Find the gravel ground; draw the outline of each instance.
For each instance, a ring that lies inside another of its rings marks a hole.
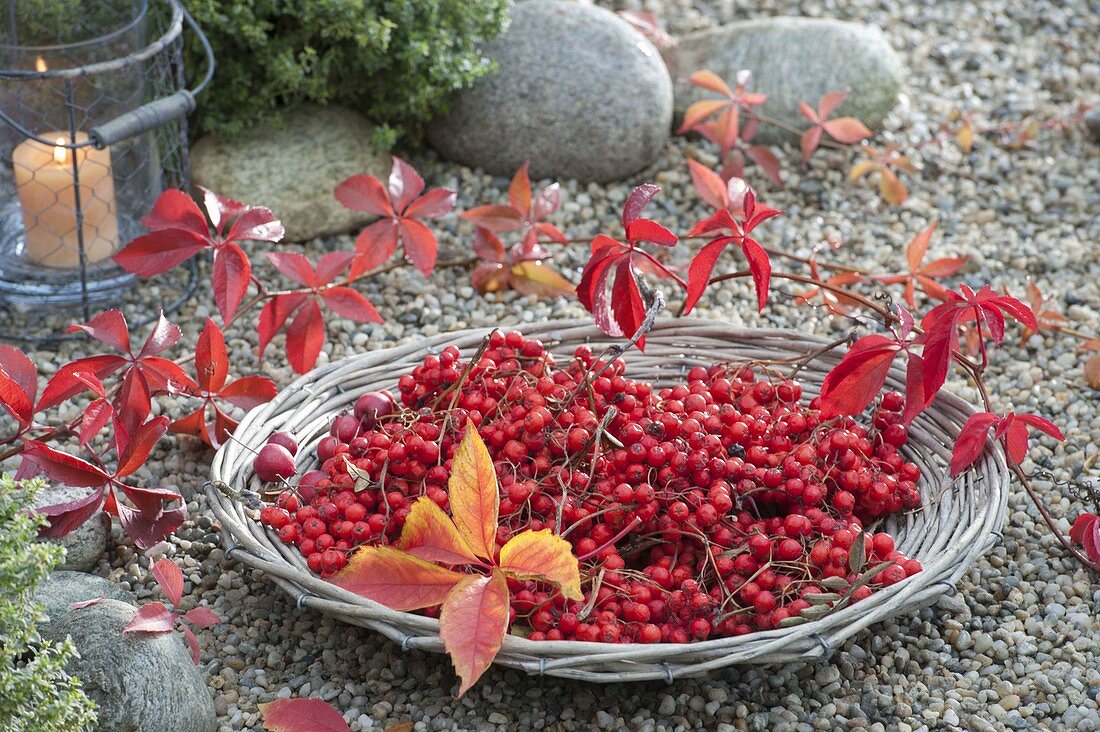
[[[174,556],[189,577],[188,596],[213,607],[228,621],[198,635],[223,729],[260,729],[257,704],[275,697],[320,696],[342,709],[354,730],[373,730],[412,720],[415,729],[709,729],[798,730],[821,729],[1100,729],[1100,584],[1059,551],[1021,488],[1012,493],[1003,542],[963,575],[958,594],[916,614],[899,617],[859,635],[826,663],[726,670],[707,680],[600,687],[525,677],[511,670],[492,670],[464,699],[454,700],[455,679],[445,657],[402,652],[379,636],[294,607],[270,582],[225,557],[197,486],[205,480],[209,456],[183,441],[160,447],[144,478],[180,488],[189,497],[192,520],[150,554]],[[1099,323],[1100,153],[1078,130],[1044,132],[1033,147],[1011,151],[982,139],[968,158],[952,146],[925,146],[915,153],[924,171],[904,178],[912,194],[903,207],[886,207],[871,189],[845,182],[852,153],[819,153],[808,170],[789,164],[785,189],[759,185],[763,199],[787,212],[763,239],[805,253],[828,236],[842,238],[845,261],[886,272],[901,265],[906,241],[933,217],[942,221],[932,254],[971,256],[964,280],[1020,287],[1029,274],[1080,329]],[[910,68],[905,100],[887,122],[886,138],[907,147],[930,136],[955,107],[974,111],[979,121],[1000,123],[1028,114],[1067,115],[1078,102],[1100,102],[1100,60],[1095,55],[1100,20],[1095,3],[998,0],[977,3],[876,1],[826,2],[653,0],[641,4],[680,32],[753,16],[782,13],[861,20],[882,26]],[[321,361],[468,326],[509,325],[584,314],[575,301],[477,297],[462,270],[440,270],[430,283],[406,269],[384,275],[368,292],[388,323],[364,329],[340,321]],[[996,358],[989,384],[999,410],[1035,411],[1057,418],[1069,441],[1055,453],[1036,447],[1031,457],[1061,479],[1081,476],[1100,447],[1098,396],[1084,385],[1083,356],[1072,337],[1048,336],[1020,348],[1013,342]],[[631,186],[650,179],[666,187],[653,206],[664,223],[685,229],[704,213],[685,172],[689,155],[713,163],[712,150],[678,138],[647,172],[609,188],[564,183],[565,201],[557,223],[578,236],[617,226],[618,209]],[[778,295],[762,317],[750,311],[747,288],[739,284],[718,292],[698,314],[739,323],[806,327],[825,334],[845,328]],[[461,207],[501,198],[506,182],[420,157],[433,183],[458,186]],[[157,592],[133,548],[115,529],[116,551],[101,563],[102,572],[148,598]],[[1064,529],[1083,506],[1047,483],[1039,485]],[[236,363],[254,365],[254,331],[242,326],[229,333]],[[200,292],[185,316],[194,332],[211,309],[209,292]],[[466,230],[450,222],[443,257],[459,255]],[[266,368],[282,384],[290,379],[288,366],[275,356]],[[575,279],[582,263],[580,248],[559,266]],[[330,245],[350,246],[347,236],[305,247],[311,257]],[[80,344],[65,347],[63,357],[79,356]]]

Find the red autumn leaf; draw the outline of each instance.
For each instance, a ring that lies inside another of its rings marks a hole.
[[[783,181],[780,170],[781,166],[778,158],[770,148],[762,145],[751,145],[744,148],[744,155],[751,160],[764,171],[765,175],[777,186],[783,186]]]
[[[1004,439],[1008,456],[1013,463],[1018,464],[1026,459],[1028,448],[1028,427],[1034,428],[1060,441],[1064,441],[1064,436],[1058,427],[1051,421],[1038,415],[1009,413],[1000,420],[995,435]]]
[[[36,513],[47,518],[48,523],[39,530],[39,536],[46,538],[60,538],[70,533],[91,518],[100,508],[104,500],[104,489],[101,487],[86,496],[75,500],[43,507],[36,509]]]
[[[543,297],[558,295],[574,295],[575,287],[546,263],[551,255],[548,249],[538,243],[538,230],[533,227],[527,229],[521,242],[507,249],[493,230],[480,226],[475,231],[473,246],[474,253],[483,261],[474,267],[471,273],[471,282],[479,292],[485,293],[513,289],[522,294]]]
[[[168,190],[160,195],[152,212],[142,220],[150,232],[133,240],[112,257],[125,270],[143,277],[150,277],[173,268],[206,249],[214,250],[213,271],[214,296],[224,323],[233,318],[250,283],[251,265],[239,243],[251,240],[273,242],[280,241],[284,234],[283,226],[269,209],[244,205],[202,187],[205,216],[191,197],[177,190]]]
[[[191,628],[186,625],[181,625],[180,627],[191,651],[193,663],[197,666],[200,660],[200,651],[197,638]]]
[[[683,309],[683,314],[686,315],[690,313],[704,293],[709,284],[711,276],[719,258],[728,243],[732,241],[732,237],[718,237],[704,245],[692,260],[688,272],[687,287]]]
[[[1046,306],[1050,299],[1045,298],[1037,285],[1029,279],[1026,289],[1028,305],[1036,317],[1036,321],[1039,327],[1037,332],[1027,328],[1022,335],[1020,345],[1025,344],[1032,336],[1042,332],[1060,330],[1068,322],[1066,317],[1056,310],[1051,309]]]
[[[822,418],[860,414],[882,389],[896,355],[904,348],[896,339],[877,334],[864,337],[855,342],[839,363],[825,376],[820,393]]]
[[[95,400],[88,405],[82,417],[78,433],[78,441],[83,446],[88,446],[104,427],[108,425],[114,417],[114,409],[106,399],[101,398]]]
[[[922,355],[924,363],[924,391],[929,400],[939,391],[946,379],[952,356],[958,345],[958,326],[969,321],[977,324],[978,328],[985,326],[996,344],[1003,340],[1005,316],[1011,317],[1026,327],[1036,331],[1038,326],[1035,316],[1029,307],[1015,298],[1007,295],[998,295],[988,286],[984,286],[977,292],[963,284],[958,291],[945,290],[945,301],[928,312],[922,320],[921,326],[925,332],[915,342],[923,346]],[[979,346],[984,357],[985,343],[981,340]]]
[[[924,390],[924,365],[922,357],[909,351],[906,373],[905,403],[902,415],[902,423],[910,424],[916,416],[931,404],[933,395],[927,396]]]
[[[119,516],[124,528],[140,549],[147,549],[177,527],[186,515],[186,509],[179,494],[171,490],[138,488],[121,481],[144,464],[153,446],[166,431],[167,417],[157,417],[141,425],[130,434],[115,429],[115,450],[119,457],[114,473],[75,456],[61,452],[41,442],[30,440],[25,442],[23,456],[53,480],[70,486],[97,488],[96,494],[74,502],[45,507],[37,511],[50,519],[50,524],[39,533],[45,536],[64,536],[82,523],[102,504],[107,513]],[[117,488],[139,507],[136,511],[118,502],[114,492]],[[164,509],[164,502],[180,502],[180,506],[174,509]]]
[[[626,244],[601,234],[593,238],[590,256],[577,289],[578,301],[592,314],[597,327],[612,336],[633,336],[644,318],[647,306],[637,278],[636,263],[645,260],[657,270],[686,286],[685,282],[663,263],[637,245],[642,242],[651,242],[667,246],[675,245],[677,239],[674,234],[652,220],[641,218],[642,210],[660,189],[652,184],[644,184],[635,188],[628,197],[623,209],[622,220],[627,240]],[[638,347],[644,350],[645,337],[638,339]]]
[[[40,410],[54,406],[88,388],[88,374],[100,380],[119,371],[122,384],[113,402],[114,411],[128,432],[145,420],[151,408],[150,395],[156,393],[172,393],[194,388],[194,384],[175,363],[158,355],[176,343],[182,335],[180,329],[166,320],[162,313],[139,352],[134,355],[126,321],[118,310],[110,310],[96,316],[86,324],[71,326],[70,331],[83,331],[100,341],[123,352],[123,356],[103,355],[78,359],[63,366],[50,378],[36,408]]]
[[[82,459],[54,449],[44,443],[30,439],[25,443],[23,455],[34,463],[52,480],[73,487],[101,487],[110,483],[111,475],[100,468]]]
[[[187,516],[187,509],[185,505],[170,509],[162,509],[155,512],[150,512],[135,510],[124,504],[117,503],[117,515],[123,528],[140,550],[147,550],[176,530]],[[174,497],[179,500],[179,496]]]
[[[286,343],[287,357],[293,369],[298,373],[305,373],[313,367],[325,341],[325,326],[320,307],[315,299],[311,298],[300,308],[286,331]]]
[[[276,384],[268,377],[260,375],[247,376],[227,384],[228,370],[228,355],[222,331],[212,319],[208,318],[197,342],[195,354],[196,388],[190,395],[202,400],[200,406],[189,414],[176,420],[169,425],[169,431],[180,434],[188,434],[198,437],[211,446],[217,447],[226,440],[236,427],[236,422],[223,411],[217,400],[224,401],[242,408],[249,409],[271,400],[277,392]],[[208,407],[213,410],[213,422],[207,420]]]
[[[701,166],[692,166],[692,174],[701,195],[719,205],[719,212],[692,228],[692,235],[706,232],[728,230],[732,234],[716,238],[702,248],[690,265],[683,313],[687,314],[693,309],[707,287],[719,257],[729,243],[734,242],[740,246],[749,266],[756,292],[758,309],[763,310],[767,301],[771,272],[770,259],[767,252],[748,234],[762,223],[780,214],[777,210],[757,202],[754,192],[742,180],[731,178],[723,187],[719,187],[721,180],[717,175]],[[735,202],[734,196],[739,194],[742,198]]]
[[[981,412],[971,416],[961,430],[953,451],[950,469],[952,475],[957,475],[971,466],[979,457],[984,447],[987,436],[991,427],[995,428],[994,436],[1004,440],[1007,455],[1011,464],[1019,464],[1027,457],[1028,445],[1028,427],[1033,427],[1059,440],[1065,439],[1060,430],[1049,420],[1038,415],[1009,413],[1001,417],[987,412]]]
[[[13,416],[22,428],[29,427],[33,419],[35,401],[37,390],[37,374],[36,367],[22,351],[10,346],[0,345],[0,407]]]
[[[276,268],[287,277],[302,286],[302,290],[276,295],[266,303],[260,315],[258,327],[260,357],[270,341],[288,321],[286,347],[288,360],[297,373],[305,373],[313,367],[326,339],[325,323],[321,313],[322,304],[343,316],[359,322],[382,322],[381,316],[366,298],[351,288],[333,283],[355,258],[355,254],[348,252],[334,252],[323,255],[314,267],[301,253],[269,252],[268,257]]]
[[[340,713],[328,703],[318,699],[279,699],[258,705],[262,715],[264,728],[270,732],[349,732],[350,728]]]
[[[950,464],[950,471],[953,476],[962,472],[972,465],[980,456],[984,449],[988,435],[990,427],[998,423],[999,419],[997,415],[987,412],[979,412],[970,416],[959,433],[952,451],[952,458]]]
[[[123,633],[141,632],[146,633],[159,633],[168,632],[173,629],[175,621],[175,615],[162,603],[158,601],[147,603],[139,608],[132,619],[123,629]]]
[[[1100,564],[1100,515],[1085,513],[1078,516],[1071,529],[1069,535],[1071,540],[1081,545],[1085,550],[1086,555],[1091,561]]]
[[[212,268],[212,285],[216,304],[224,322],[229,322],[234,316],[248,289],[251,279],[251,263],[243,250],[235,244],[230,243],[223,246],[217,253]]]
[[[118,442],[117,446],[118,454],[118,466],[113,477],[118,478],[129,476],[145,464],[151,451],[157,442],[163,437],[167,430],[168,418],[160,416],[152,419],[142,425],[129,436],[125,443]]]
[[[222,618],[207,607],[203,606],[198,606],[181,615],[183,619],[199,628],[209,628],[222,622]]]
[[[183,584],[183,578],[182,573],[177,565],[167,558],[161,558],[151,568],[151,572],[172,605],[177,606],[182,598]]]
[[[440,217],[453,210],[456,194],[448,189],[434,189],[424,193],[425,183],[413,167],[394,155],[390,178],[385,186],[376,178],[362,174],[350,177],[335,188],[335,196],[345,207],[378,215],[383,218],[366,227],[356,240],[357,257],[351,265],[350,279],[354,279],[388,259],[400,244],[406,257],[427,277],[431,274],[437,258],[437,243],[434,234],[418,220]]]
[[[342,316],[358,322],[372,322],[379,323],[383,322],[381,316],[367,298],[360,293],[348,287],[339,286],[330,288],[321,292],[321,297],[327,307]]]
[[[489,576],[466,576],[453,588],[444,601],[440,616],[440,636],[461,681],[458,695],[462,696],[486,671],[501,648],[509,624],[509,590],[503,573],[495,571]]]

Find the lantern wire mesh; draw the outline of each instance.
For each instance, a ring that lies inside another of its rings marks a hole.
[[[999,539],[1007,504],[1009,476],[1002,448],[991,439],[974,469],[952,479],[947,470],[956,434],[975,409],[955,395],[941,391],[931,406],[914,420],[903,456],[920,467],[921,508],[887,518],[880,528],[895,536],[897,549],[921,562],[924,571],[818,619],[785,628],[685,644],[607,644],[572,641],[534,641],[508,634],[495,663],[538,674],[598,682],[661,680],[702,676],[732,664],[802,662],[827,657],[845,641],[875,623],[926,606],[951,591],[964,571]],[[319,368],[293,382],[272,401],[248,413],[233,438],[216,453],[206,491],[227,548],[226,556],[256,569],[296,599],[297,604],[379,632],[407,648],[443,653],[437,620],[418,614],[397,612],[324,581],[309,570],[303,557],[256,520],[256,511],[238,499],[265,488],[250,467],[255,453],[274,431],[290,431],[299,440],[298,473],[317,467],[316,446],[338,413],[350,410],[361,393],[394,388],[399,377],[420,363],[424,356],[454,344],[468,359],[491,330],[479,329],[443,334],[399,346],[358,355]],[[782,362],[815,356],[798,371],[807,396],[815,396],[825,375],[842,357],[836,351],[820,352],[827,341],[791,330],[736,329],[721,322],[691,319],[657,322],[648,336],[645,353],[633,349],[624,354],[627,375],[662,387],[682,383],[690,367],[721,362]],[[581,321],[558,321],[523,328],[525,335],[539,338],[561,363],[581,344],[590,344],[594,351],[622,342]],[[904,390],[905,367],[895,364],[886,382],[889,389]]]
[[[186,27],[198,35],[202,47],[209,48],[200,30],[177,0],[0,0],[0,339],[42,343],[59,339],[57,333],[77,315],[87,320],[100,302],[129,311],[132,326],[153,320],[159,309],[175,310],[195,291],[198,265],[192,262],[152,284],[133,288],[135,277],[118,267],[109,257],[145,230],[140,221],[164,189],[187,187],[189,170],[186,115],[213,72],[213,57],[208,53],[208,69],[194,89],[187,90],[183,61],[183,35]],[[61,318],[43,318],[44,313],[56,310]]]

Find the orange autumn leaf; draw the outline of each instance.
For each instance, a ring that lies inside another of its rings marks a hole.
[[[501,647],[508,628],[510,604],[507,582],[502,572],[495,570],[489,576],[472,575],[465,577],[448,595],[443,604],[440,619],[440,636],[461,681],[459,696],[465,693],[489,667]]]
[[[1059,312],[1047,307],[1050,298],[1044,297],[1038,286],[1029,279],[1027,286],[1027,301],[1035,315],[1038,326],[1038,332],[1053,331],[1058,331],[1068,322],[1067,318]],[[1020,345],[1025,344],[1036,332],[1025,327],[1021,338]]]
[[[492,460],[473,423],[467,423],[466,434],[454,456],[448,487],[452,517],[459,533],[478,556],[489,560],[494,556],[499,507],[499,498],[497,480]]]
[[[965,257],[948,257],[937,259],[927,263],[923,262],[938,222],[935,220],[913,238],[907,249],[907,258],[908,274],[874,276],[874,279],[885,284],[905,283],[904,298],[910,308],[915,308],[915,290],[919,287],[926,295],[938,299],[944,299],[947,289],[936,281],[941,278],[954,275],[970,260]]]
[[[468,576],[436,565],[395,548],[380,546],[366,546],[360,548],[353,554],[344,568],[331,578],[331,583],[398,611],[407,611],[440,605],[454,586]]]
[[[1086,362],[1084,369],[1084,373],[1088,384],[1091,388],[1100,390],[1100,354],[1090,357]]]
[[[579,600],[583,598],[580,587],[579,564],[569,543],[548,529],[537,531],[525,531],[512,538],[500,550],[499,567],[514,577],[527,579],[544,578],[558,585],[566,599]]]
[[[510,272],[510,282],[513,289],[522,294],[540,297],[546,297],[558,295],[572,296],[575,292],[575,286],[543,261],[539,260],[520,261],[512,266]]]
[[[579,564],[569,543],[547,530],[522,532],[511,539],[500,551],[500,562],[496,561],[496,534],[498,526],[499,486],[491,458],[476,428],[470,422],[453,460],[449,490],[452,513],[450,517],[426,496],[414,503],[395,547],[360,547],[343,570],[334,575],[332,583],[397,610],[405,611],[440,605],[440,635],[461,679],[460,696],[484,673],[498,652],[508,629],[510,601],[506,577],[557,583],[564,597],[581,601]],[[476,573],[460,573],[432,564],[429,560],[469,567]]]
[[[865,148],[872,158],[856,163],[849,172],[849,180],[854,183],[861,178],[875,172],[879,174],[879,192],[881,197],[892,205],[900,205],[906,200],[908,193],[906,188],[894,171],[916,172],[917,168],[908,158],[900,153],[896,145],[890,145],[880,151],[868,144]]]
[[[815,297],[819,297],[828,311],[834,314],[847,317],[853,314],[849,308],[855,308],[861,306],[858,301],[826,287],[817,287],[796,296],[795,301],[799,304],[809,304]],[[834,288],[845,289],[854,284],[858,283],[863,279],[860,274],[853,272],[841,272],[824,281],[824,284]],[[811,258],[809,262],[812,277],[816,280],[822,281],[815,258]]]
[[[425,560],[453,565],[477,563],[478,559],[468,543],[457,530],[453,521],[434,501],[427,497],[421,497],[413,505],[403,527],[396,548]]]

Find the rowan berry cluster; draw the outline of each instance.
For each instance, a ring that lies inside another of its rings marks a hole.
[[[510,579],[513,624],[532,639],[614,642],[685,642],[772,628],[802,615],[810,606],[838,602],[828,588],[848,587],[844,602],[858,601],[921,570],[920,563],[899,553],[888,533],[864,533],[864,526],[886,515],[919,506],[919,469],[898,451],[907,441],[901,394],[884,393],[866,426],[849,418],[821,419],[816,399],[804,400],[800,383],[773,375],[767,367],[723,364],[690,369],[683,384],[667,389],[625,376],[625,362],[597,357],[585,346],[560,367],[539,341],[495,331],[472,360],[464,361],[454,346],[428,357],[398,381],[399,401],[383,391],[361,396],[353,413],[339,415],[317,447],[319,469],[307,472],[260,519],[301,551],[310,567],[326,578],[342,567],[355,545],[396,542],[413,501],[424,494],[446,510],[451,462],[468,420],[475,424],[494,461],[500,487],[498,546],[522,530],[550,528],[570,542],[587,579],[585,601],[567,601],[547,585]]]

